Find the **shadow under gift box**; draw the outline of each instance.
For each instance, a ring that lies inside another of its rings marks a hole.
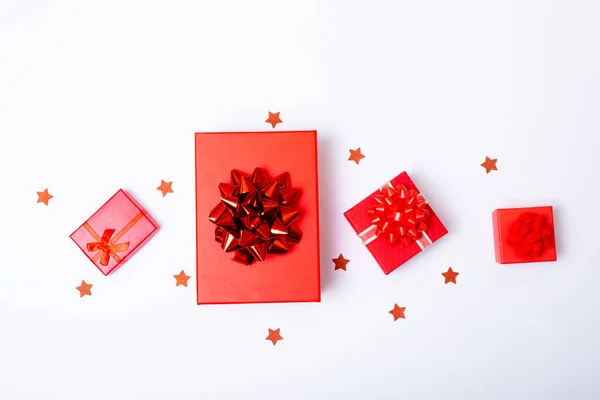
[[[142,208],[124,190],[120,190],[108,200],[108,201],[74,232],[70,236],[82,251],[98,268],[104,275],[108,275],[119,267],[145,244],[158,231],[158,226]]]
[[[381,189],[374,192],[343,214],[354,230],[361,238],[370,252],[386,275],[390,273],[416,255],[422,251],[422,246],[426,252],[427,248],[449,232],[437,216],[429,204],[424,205],[424,209],[428,211],[429,215],[424,233],[426,234],[409,243],[401,243],[391,244],[385,236],[380,236],[369,241],[364,241],[365,233],[371,230],[373,235],[376,231],[373,221],[373,217],[369,212],[369,208],[376,205],[375,196],[382,194]],[[418,189],[405,171],[388,182],[395,188],[402,184],[407,190],[414,190],[420,194]]]
[[[493,223],[494,243],[496,263],[504,264],[557,261],[557,255],[555,242],[553,210],[552,206],[498,209],[492,212]]]
[[[197,268],[197,304],[259,303],[274,302],[320,302],[320,266],[317,150],[317,131],[271,131],[267,132],[245,132],[195,133],[196,182]],[[296,222],[302,233],[300,241],[283,254],[268,254],[264,261],[257,261],[248,266],[233,260],[235,252],[225,252],[217,238],[216,225],[209,220],[209,215],[221,201],[220,183],[230,184],[233,169],[251,175],[256,168],[260,168],[271,178],[289,172],[292,187],[300,191],[295,207],[300,211]]]

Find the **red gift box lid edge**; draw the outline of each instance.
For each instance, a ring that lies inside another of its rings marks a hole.
[[[503,264],[502,259],[502,245],[499,220],[499,215],[498,208],[492,212],[493,234],[494,245],[495,261],[500,264]]]
[[[198,301],[196,305],[230,305],[241,304],[239,305],[246,304],[265,304],[288,303],[321,303],[321,294],[319,289],[319,293],[317,299],[313,300],[285,300],[263,301],[235,301],[231,302],[221,301],[214,302],[202,301]]]
[[[195,132],[195,136],[202,135],[223,135],[256,134],[277,134],[300,133],[317,133],[317,130],[299,130],[277,131],[266,131],[258,130],[256,131],[236,131],[214,132]]]
[[[494,210],[493,212],[504,211],[523,210],[524,213],[526,211],[524,210],[538,209],[542,209],[549,208],[553,213],[553,206],[549,205],[545,205],[547,206],[535,206],[521,207],[517,207],[499,208]]]

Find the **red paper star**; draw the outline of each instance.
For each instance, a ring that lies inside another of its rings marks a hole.
[[[349,148],[350,156],[348,159],[349,161],[353,161],[358,165],[361,159],[365,158],[365,156],[361,153],[361,149],[360,147],[355,150],[350,149]]]
[[[486,160],[480,165],[486,169],[486,174],[490,174],[488,173],[493,170],[497,170],[496,164],[497,160],[498,159],[490,159],[490,158],[486,156]]]
[[[456,277],[460,274],[457,272],[453,271],[451,267],[450,267],[447,272],[442,273],[445,279],[445,284],[449,283],[453,283],[456,284]]]
[[[173,275],[176,280],[176,286],[182,285],[186,287],[187,287],[187,283],[191,276],[187,276],[184,272],[183,269],[179,274],[175,275]]]
[[[345,259],[341,253],[340,254],[337,258],[331,260],[334,262],[335,266],[334,270],[336,270],[340,269],[346,271],[346,266],[350,261],[349,259]]]
[[[156,189],[162,192],[163,197],[167,195],[169,193],[173,193],[172,186],[173,181],[169,182],[165,182],[164,180],[161,180],[161,185]]]
[[[272,341],[273,345],[277,345],[276,344],[278,340],[282,340],[284,339],[280,334],[280,328],[278,328],[274,330],[268,328],[269,334],[266,338],[266,340],[268,340]]]
[[[38,196],[37,204],[38,203],[43,203],[47,206],[50,199],[51,199],[54,197],[50,194],[49,193],[47,188],[42,192],[36,192]]]
[[[405,315],[404,314],[406,307],[400,307],[396,304],[394,304],[394,308],[388,312],[394,316],[394,321],[396,321],[401,318],[404,319],[405,319]]]
[[[85,295],[87,295],[92,296],[91,289],[93,285],[94,284],[87,284],[83,279],[82,282],[80,286],[76,287],[76,288],[80,293],[80,298],[84,296]]]
[[[282,123],[283,122],[280,118],[280,112],[273,113],[269,111],[268,114],[269,114],[269,118],[264,122],[266,122],[271,124],[274,129],[278,123]]]

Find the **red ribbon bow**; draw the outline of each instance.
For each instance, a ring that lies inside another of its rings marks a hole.
[[[222,183],[218,185],[221,195],[221,202],[209,213],[209,220],[218,226],[215,230],[215,238],[226,252],[236,252],[232,260],[248,265],[257,261],[264,261],[268,254],[282,254],[287,252],[291,245],[297,244],[303,234],[295,222],[299,214],[299,210],[295,206],[299,193],[298,189],[291,188],[290,175],[286,172],[272,179],[260,168],[256,168],[251,176],[237,170],[231,171],[231,183]]]
[[[125,251],[129,248],[129,242],[115,244],[109,243],[111,242],[111,238],[115,231],[114,229],[105,229],[103,234],[99,241],[95,242],[91,242],[86,245],[88,252],[100,252],[101,256],[100,261],[100,265],[107,266],[109,262],[111,255],[118,262],[121,258],[115,253]]]
[[[372,223],[376,228],[376,236],[385,236],[390,244],[394,245],[400,243],[407,244],[419,240],[424,232],[427,230],[427,224],[430,213],[425,207],[427,203],[422,195],[416,190],[412,189],[408,190],[404,185],[400,184],[394,187],[389,183],[381,189],[381,194],[375,195],[374,198],[377,204],[370,207],[367,211],[372,217]]]
[[[543,251],[552,247],[552,230],[546,227],[542,216],[534,213],[523,213],[510,227],[507,242],[515,251],[519,256],[525,259],[532,259],[540,255]]]

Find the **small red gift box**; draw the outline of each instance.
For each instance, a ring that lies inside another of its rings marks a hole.
[[[70,236],[83,252],[98,268],[106,276],[121,265],[147,242],[157,231],[158,227],[141,207],[127,194],[122,190],[120,190],[74,232]]]
[[[405,171],[403,172],[381,188],[344,213],[346,218],[378,263],[384,273],[388,274],[446,234],[447,230]]]
[[[270,131],[255,132],[197,133],[195,141],[196,167],[197,275],[197,304],[261,303],[268,302],[320,302],[320,278],[317,131]]]
[[[555,244],[553,210],[551,206],[539,207],[498,209],[492,213],[496,262],[502,264],[534,262],[556,261],[557,257]]]

